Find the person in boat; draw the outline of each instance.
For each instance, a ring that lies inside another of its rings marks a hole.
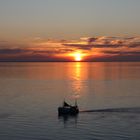
[[[73,107],[64,101],[63,103],[63,107]]]

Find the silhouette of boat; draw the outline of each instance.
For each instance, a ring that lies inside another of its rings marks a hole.
[[[77,101],[75,101],[75,105],[73,106],[69,105],[68,103],[64,101],[63,104],[63,106],[62,107],[58,107],[58,112],[59,116],[64,115],[77,115],[79,112],[79,107],[78,109]]]

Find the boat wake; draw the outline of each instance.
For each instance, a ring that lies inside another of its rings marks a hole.
[[[99,112],[109,112],[107,113],[112,112],[125,113],[140,113],[140,107],[134,107],[130,108],[113,108],[101,109],[87,110],[81,110],[80,113],[86,113]]]

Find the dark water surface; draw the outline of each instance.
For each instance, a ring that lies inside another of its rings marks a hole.
[[[72,140],[125,140],[140,140],[140,63],[99,63],[83,63],[77,62],[75,63],[0,63],[0,140]],[[73,105],[75,96],[77,97],[79,106],[81,111],[78,116],[72,117],[69,116],[65,117],[58,117],[57,112],[57,108],[62,102],[65,97]]]

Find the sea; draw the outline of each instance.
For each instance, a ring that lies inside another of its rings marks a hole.
[[[0,140],[140,140],[140,62],[16,62],[1,62],[0,65]],[[58,116],[58,107],[61,106],[64,100],[70,104],[73,105],[76,99],[77,100],[80,111],[78,115],[74,116]]]

